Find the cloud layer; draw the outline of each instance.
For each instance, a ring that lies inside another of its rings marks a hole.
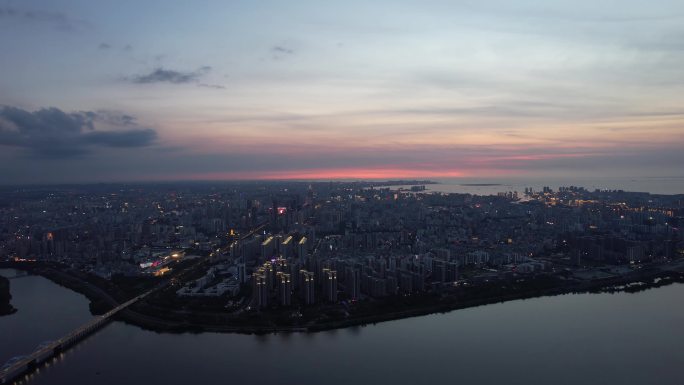
[[[161,83],[183,84],[184,83],[194,83],[198,82],[200,78],[212,69],[208,66],[204,66],[195,71],[187,71],[187,72],[172,70],[159,67],[153,70],[149,73],[134,76],[130,79],[134,83],[140,84]]]
[[[67,31],[75,31],[82,30],[90,26],[90,23],[82,20],[78,20],[71,17],[65,13],[42,10],[21,9],[4,6],[6,7],[0,6],[0,19],[14,20],[27,23],[42,23],[51,25],[60,30]]]
[[[444,175],[486,176],[512,174],[564,176],[593,174],[597,176],[684,175],[684,5],[681,0],[605,0],[559,0],[413,1],[395,0],[328,2],[213,2],[201,8],[190,2],[167,2],[161,11],[157,4],[131,1],[91,3],[56,0],[41,3],[40,13],[24,2],[0,0],[0,33],[1,61],[0,106],[57,106],[61,110],[21,111],[2,109],[0,181],[46,181],[45,167],[54,167],[49,175],[55,182],[71,177],[69,167],[83,169],[82,181],[204,177],[231,178]],[[141,126],[132,115],[153,123],[165,143],[145,151],[121,150],[153,144],[156,132]],[[87,19],[90,33],[53,33]],[[29,154],[65,158],[49,162]],[[96,110],[101,106],[133,115]],[[74,155],[88,153],[87,162]]]
[[[86,154],[98,147],[103,148],[124,148],[143,147],[152,145],[157,137],[156,131],[149,128],[138,127],[134,118],[128,115],[105,111],[99,112],[88,111],[67,113],[57,108],[44,108],[33,112],[14,107],[5,106],[0,108],[0,146],[5,146],[25,149],[33,156],[52,158],[71,158]]]

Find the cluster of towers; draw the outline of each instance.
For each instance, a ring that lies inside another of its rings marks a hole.
[[[300,268],[300,264],[288,264],[286,259],[280,257],[265,262],[256,269],[252,275],[252,306],[258,309],[265,308],[275,301],[281,306],[292,306],[293,295],[298,292],[300,302],[304,305],[313,305],[318,299],[334,303],[338,301],[338,288],[337,271],[327,268],[322,269],[318,280],[315,272]]]

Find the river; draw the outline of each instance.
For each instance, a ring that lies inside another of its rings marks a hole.
[[[681,384],[684,373],[684,285],[677,284],[637,293],[563,295],[515,301],[346,329],[310,334],[247,335],[204,333],[167,334],[148,331],[119,322],[112,323],[68,352],[60,359],[31,376],[28,384],[232,384],[385,384],[452,383],[471,384]],[[40,342],[57,337],[89,318],[87,300],[81,295],[60,287],[41,277],[32,276],[11,280],[12,302],[19,310],[16,314],[0,318],[0,355],[3,359],[29,351]],[[1,270],[2,275],[11,276],[13,271]]]

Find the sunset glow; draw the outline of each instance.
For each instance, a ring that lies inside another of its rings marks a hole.
[[[471,3],[437,1],[321,4],[269,2],[258,10],[244,3],[211,2],[204,7],[172,3],[159,7],[127,1],[64,7],[61,1],[3,5],[0,26],[4,76],[0,78],[0,172],[5,183],[20,183],[190,179],[346,179],[529,176],[682,175],[684,132],[683,51],[677,48],[684,24],[672,16],[684,11],[679,3],[657,1],[656,7],[629,1],[617,7],[602,7],[586,1],[545,3],[496,1]]]
[[[223,173],[214,173],[171,176],[167,179],[193,180],[321,180],[338,179],[345,180],[362,179],[366,180],[373,179],[426,178],[454,178],[472,176],[463,172],[444,170],[446,171],[411,169],[381,168],[373,169],[360,168],[356,169],[332,169],[310,170],[297,170],[276,172]]]

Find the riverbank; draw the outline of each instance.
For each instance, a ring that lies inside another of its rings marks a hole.
[[[0,276],[0,316],[12,314],[18,310],[12,306],[10,302],[12,297],[10,291],[10,280],[5,277]]]
[[[362,318],[336,321],[310,326],[306,330],[312,332],[372,324],[439,313],[447,313],[452,311],[518,300],[524,300],[543,297],[550,297],[571,294],[581,294],[616,293],[620,292],[629,293],[635,293],[676,283],[684,283],[684,274],[675,275],[668,273],[650,276],[653,281],[648,283],[641,280],[612,280],[608,282],[599,282],[579,284],[538,290],[523,291],[515,293],[502,294],[498,296],[477,298],[461,300],[457,297],[446,297],[439,303],[414,308],[401,311],[370,315]],[[636,282],[640,285],[630,285]],[[623,285],[623,289],[616,287]],[[649,280],[649,278],[643,277],[643,279]]]
[[[304,332],[313,332],[373,324],[382,322],[504,302],[556,295],[590,293],[610,293],[623,292],[632,293],[675,283],[684,283],[684,272],[680,265],[671,269],[658,267],[636,271],[628,275],[598,280],[580,281],[566,279],[559,275],[542,274],[517,282],[492,282],[475,286],[455,288],[447,292],[418,294],[376,300],[362,301],[343,317],[339,312],[331,317],[324,306],[309,313],[321,315],[300,319],[287,319],[280,314],[267,311],[233,316],[226,310],[211,312],[189,312],[177,308],[161,306],[152,299],[140,302],[116,316],[117,320],[156,332],[191,333],[209,332],[253,334]],[[91,301],[91,313],[100,314],[135,295],[121,290],[108,281],[87,282],[83,276],[49,267],[32,266],[27,270],[84,295]]]
[[[318,320],[305,325],[281,326],[221,325],[197,323],[167,322],[157,319],[151,322],[142,322],[125,317],[123,321],[152,331],[181,333],[186,332],[203,332],[257,334],[302,332],[315,332],[362,326],[384,322],[439,313],[446,313],[456,310],[512,301],[569,294],[598,293],[615,293],[619,292],[634,293],[676,283],[684,283],[684,272],[649,272],[626,279],[610,279],[598,281],[574,283],[559,287],[534,287],[542,281],[550,282],[544,277],[530,281],[528,287],[514,292],[483,296],[481,291],[468,294],[461,293],[444,296],[426,295],[414,297],[416,302],[424,302],[420,304],[414,304],[409,308],[400,308],[395,310],[375,309],[374,313],[324,321]],[[155,314],[162,314],[158,308]]]

